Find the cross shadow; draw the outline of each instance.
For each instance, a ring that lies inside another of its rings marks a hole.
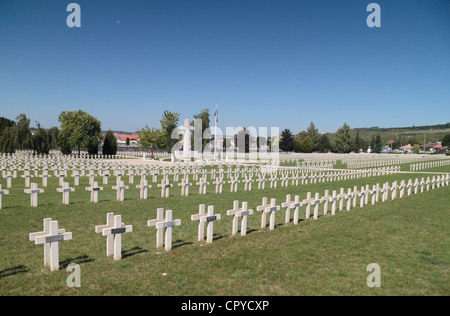
[[[177,249],[175,248],[181,247],[187,245],[191,245],[194,243],[192,242],[184,242],[181,240],[177,240],[173,243],[172,248],[173,249]]]
[[[29,272],[28,268],[26,266],[22,265],[17,265],[17,266],[3,270],[0,271],[0,279],[10,276],[15,275],[20,273],[24,273]]]
[[[60,262],[59,266],[60,268],[64,268],[71,263],[81,264],[85,263],[89,263],[95,261],[94,259],[90,258],[86,255],[82,255],[75,258],[70,258]]]
[[[221,235],[219,237],[216,233],[215,235],[214,233],[213,238],[214,241],[217,240],[223,239],[225,236]]]
[[[140,247],[137,246],[132,248],[131,249],[122,251],[122,258],[125,258],[133,256],[138,254],[143,253],[150,252],[147,250],[143,249]]]

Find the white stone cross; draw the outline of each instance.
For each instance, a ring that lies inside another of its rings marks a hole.
[[[217,177],[215,181],[212,183],[216,185],[215,192],[216,193],[222,193],[222,188],[224,183],[225,185],[225,181],[223,181],[223,177]]]
[[[31,206],[33,207],[37,207],[38,205],[38,194],[44,193],[44,190],[42,189],[38,189],[37,184],[38,183],[31,183],[31,189],[25,189],[24,192],[31,195]]]
[[[344,207],[344,204],[345,194],[346,196],[344,188],[341,188],[340,191],[339,195],[336,196],[339,198],[339,211],[342,211]]]
[[[99,187],[97,182],[94,181],[91,185],[90,187],[87,187],[84,189],[91,192],[90,201],[94,203],[98,203],[98,192],[104,189],[102,188],[104,187]]]
[[[50,267],[51,271],[59,271],[59,242],[62,241],[72,240],[72,232],[67,232],[63,229],[58,229],[58,222],[54,221],[50,218],[46,218],[43,220],[44,224],[44,231],[40,232],[30,233],[29,236],[29,240],[33,242],[37,245],[44,244],[44,265]]]
[[[267,214],[265,211],[266,208],[270,206],[270,204],[268,204],[268,200],[267,197],[263,197],[262,202],[262,203],[259,207],[258,205],[256,210],[261,212],[261,229],[265,228],[267,225]]]
[[[239,201],[237,200],[236,199],[233,203],[233,209],[229,210],[227,210],[227,215],[229,216],[233,216],[232,227],[232,234],[233,236],[237,234],[238,230],[238,218],[237,213],[240,211],[239,206]]]
[[[163,197],[168,198],[170,193],[170,188],[173,187],[173,184],[170,184],[167,179],[167,181],[165,181],[164,176],[161,183],[156,186],[161,187],[161,197]]]
[[[11,188],[12,186],[11,184],[13,176],[11,173],[11,171],[8,171],[6,175],[5,175],[2,177],[7,179],[7,188]]]
[[[220,214],[214,214],[214,206],[208,206],[208,212],[206,215],[202,216],[199,214],[192,215],[191,218],[192,221],[197,220],[199,220],[199,225],[203,225],[207,222],[207,243],[212,243],[213,239],[214,221],[222,219]]]
[[[165,228],[165,236],[164,245],[166,251],[172,251],[172,233],[173,227],[181,225],[181,219],[172,220],[172,210],[166,210],[166,214],[165,218],[161,218],[162,214],[161,209],[158,209],[158,216],[156,220],[152,220],[148,221],[148,227],[155,226],[157,230],[157,247],[162,247],[162,237]]]
[[[230,184],[231,184],[230,187],[230,192],[237,192],[238,188],[238,183],[240,183],[240,180],[238,180],[238,177],[237,174],[233,181],[233,177],[231,177],[230,181],[227,182]]]
[[[25,179],[25,187],[28,187],[26,188],[30,187],[30,180],[33,176],[28,173],[30,172],[26,171],[25,171],[23,175],[21,177]]]
[[[241,227],[241,236],[245,236],[247,233],[247,218],[248,216],[253,214],[253,210],[252,209],[248,210],[248,205],[247,201],[242,203],[242,208],[239,209],[238,207],[238,202],[239,201],[234,201],[234,206],[233,210],[231,210],[227,211],[227,215],[234,216],[233,219],[233,235],[237,234],[238,218],[242,216]]]
[[[8,195],[9,193],[9,191],[7,190],[2,190],[2,186],[0,184],[0,211],[2,208],[2,196],[4,195]]]
[[[123,201],[125,200],[124,195],[125,190],[130,188],[127,186],[125,186],[123,181],[119,181],[121,182],[111,188],[117,191],[116,197],[117,201]]]
[[[177,185],[181,187],[181,196],[188,196],[189,194],[189,187],[193,185],[190,183],[189,182],[189,178],[187,177],[182,179],[181,183],[177,183],[179,184]]]
[[[390,189],[392,193],[391,195],[391,199],[394,200],[395,200],[397,195],[397,191],[398,185],[396,180],[392,185]]]
[[[332,195],[329,199],[329,202],[332,202],[332,207],[331,214],[334,216],[336,212],[336,204],[339,199],[340,199],[337,195],[337,191],[335,190],[334,189]]]
[[[206,194],[206,191],[207,185],[211,184],[204,178],[201,178],[199,182],[195,182],[197,183],[195,184],[199,186],[199,194]]]
[[[287,196],[286,194],[286,202],[283,202],[281,205],[281,207],[285,208],[285,222],[286,224],[290,222],[290,211],[292,207],[291,196],[289,193]]]
[[[328,205],[330,201],[331,195],[329,194],[329,190],[325,190],[325,194],[322,198],[324,205],[323,214],[326,215],[327,215],[328,211]]]
[[[122,215],[113,215],[113,222],[112,226],[106,227],[108,225],[96,226],[96,232],[99,233],[101,232],[103,236],[113,236],[112,240],[113,248],[113,252],[114,260],[121,260],[122,256],[122,233],[129,233],[133,231],[132,225],[125,225],[122,222]],[[107,219],[110,215],[107,215]],[[107,251],[108,253],[108,248]]]
[[[114,226],[114,213],[107,213],[106,216],[107,220],[106,225],[103,225],[95,226],[95,232],[98,233],[103,233],[103,230],[108,228],[109,229],[113,228]],[[114,235],[111,234],[107,236],[106,249],[106,254],[108,257],[114,255]]]
[[[406,181],[402,180],[399,186],[399,198],[403,198],[406,185],[405,186],[405,182]]]
[[[244,187],[244,191],[251,191],[252,189],[252,182],[254,182],[254,181],[251,177],[247,177],[247,176],[246,174],[244,181],[243,179]]]
[[[70,204],[69,196],[70,192],[74,192],[75,190],[74,188],[70,188],[68,182],[64,182],[62,188],[57,188],[56,191],[62,193],[62,203],[66,205]]]
[[[200,204],[199,207],[199,213],[197,214],[191,215],[191,220],[194,221],[199,220],[203,217],[206,216],[205,209],[205,204]],[[204,225],[199,223],[198,230],[198,241],[203,241],[205,238]]]
[[[157,215],[156,219],[152,220],[148,220],[147,225],[149,227],[156,227],[157,224],[165,221],[164,216],[164,209],[162,208],[158,208],[157,211]],[[164,238],[164,229],[162,228],[157,228],[156,241],[156,248],[160,248],[163,247],[164,243],[163,236]]]
[[[265,182],[268,180],[264,177],[260,177],[256,180],[258,183],[258,189],[265,189]]]
[[[412,193],[412,188],[413,186],[412,179],[409,179],[407,186],[407,194],[409,197]]]
[[[136,188],[140,189],[140,197],[141,201],[142,199],[146,200],[148,197],[148,189],[153,187],[151,186],[153,185],[149,185],[147,181],[148,180],[143,179],[142,181],[141,179],[141,183],[140,185],[136,185]]]
[[[38,176],[42,178],[42,185],[43,187],[47,187],[47,181],[49,177],[51,177],[51,175],[49,175],[47,171],[44,171],[42,175],[40,175]]]
[[[270,214],[269,225],[270,230],[274,230],[275,226],[275,213],[280,210],[280,206],[277,206],[276,204],[276,200],[277,199],[273,198],[271,200],[270,206],[266,207],[267,208],[263,211],[266,213],[268,213]]]
[[[351,189],[349,187],[347,195],[345,195],[345,199],[347,199],[347,211],[350,211],[351,207],[352,203],[351,205],[352,200],[354,197],[354,195]]]

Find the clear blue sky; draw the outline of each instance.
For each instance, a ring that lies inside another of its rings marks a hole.
[[[57,119],[60,111],[82,109],[102,120],[102,129],[135,131],[147,125],[157,127],[164,109],[182,113],[180,118],[191,118],[203,108],[210,108],[212,122],[215,105],[219,106],[219,127],[234,126],[276,126],[298,132],[314,121],[320,131],[334,131],[346,122],[352,127],[425,125],[450,122],[450,0],[391,0],[387,1],[343,0],[252,1],[244,0],[203,1],[79,0],[0,0],[0,115],[12,119],[22,112],[45,127],[59,126]],[[68,28],[66,7],[71,1],[81,5],[81,28]],[[366,6],[374,1],[381,6],[381,28],[368,28]]]

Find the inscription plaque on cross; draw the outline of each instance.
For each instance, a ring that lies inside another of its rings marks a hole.
[[[104,227],[108,225],[102,226],[97,226],[95,231],[99,233],[101,232],[103,236],[112,236],[113,252],[114,260],[121,260],[122,256],[122,233],[129,233],[133,231],[132,225],[125,225],[122,221],[122,215],[113,215],[113,223],[112,227]],[[107,215],[107,219],[110,215]],[[107,251],[108,253],[108,248]]]
[[[151,186],[153,185],[149,185],[147,181],[148,180],[142,179],[140,184],[135,186],[137,187],[136,188],[140,189],[140,199],[146,200],[148,197],[148,189],[153,187]]]
[[[67,232],[63,229],[58,229],[58,221],[54,221],[50,218],[46,218],[43,220],[44,224],[44,231],[40,232],[30,233],[29,236],[29,240],[33,242],[37,245],[42,244],[44,245],[44,266],[49,267],[51,271],[59,271],[59,242],[62,241],[72,240],[72,232]]]
[[[213,243],[213,239],[214,221],[222,219],[220,214],[214,214],[214,206],[208,206],[208,213],[203,216],[199,214],[195,214],[191,216],[191,221],[199,220],[199,225],[204,225],[206,222],[207,226],[207,243]],[[200,238],[200,234],[199,235],[199,240]],[[199,231],[200,232],[200,228]]]
[[[172,220],[172,210],[166,210],[166,215],[163,219],[161,211],[162,209],[158,209],[158,218],[152,221],[148,221],[148,227],[154,226],[157,230],[157,247],[162,247],[162,238],[165,229],[164,247],[166,251],[172,251],[172,233],[173,227],[181,225],[181,219]]]
[[[94,181],[90,187],[87,187],[84,189],[91,192],[90,201],[94,203],[98,203],[98,192],[104,189],[102,188],[104,187],[99,187],[97,182]]]
[[[70,192],[74,192],[75,190],[74,188],[70,188],[68,182],[64,182],[62,188],[57,188],[56,191],[62,193],[62,203],[66,205],[70,204],[69,196]]]
[[[44,193],[44,190],[42,189],[38,189],[37,184],[38,183],[31,183],[31,188],[29,189],[25,189],[24,192],[31,195],[31,206],[33,207],[37,207],[38,205],[38,194]]]

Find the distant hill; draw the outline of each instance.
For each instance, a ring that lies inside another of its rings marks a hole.
[[[355,128],[351,130],[352,136],[355,136],[359,130],[360,137],[364,139],[370,139],[379,133],[384,141],[390,140],[415,138],[421,141],[423,141],[426,136],[426,142],[431,142],[440,141],[446,134],[450,134],[450,123],[445,123],[447,124],[442,124],[421,126],[403,127],[381,128],[377,127],[361,128]]]

